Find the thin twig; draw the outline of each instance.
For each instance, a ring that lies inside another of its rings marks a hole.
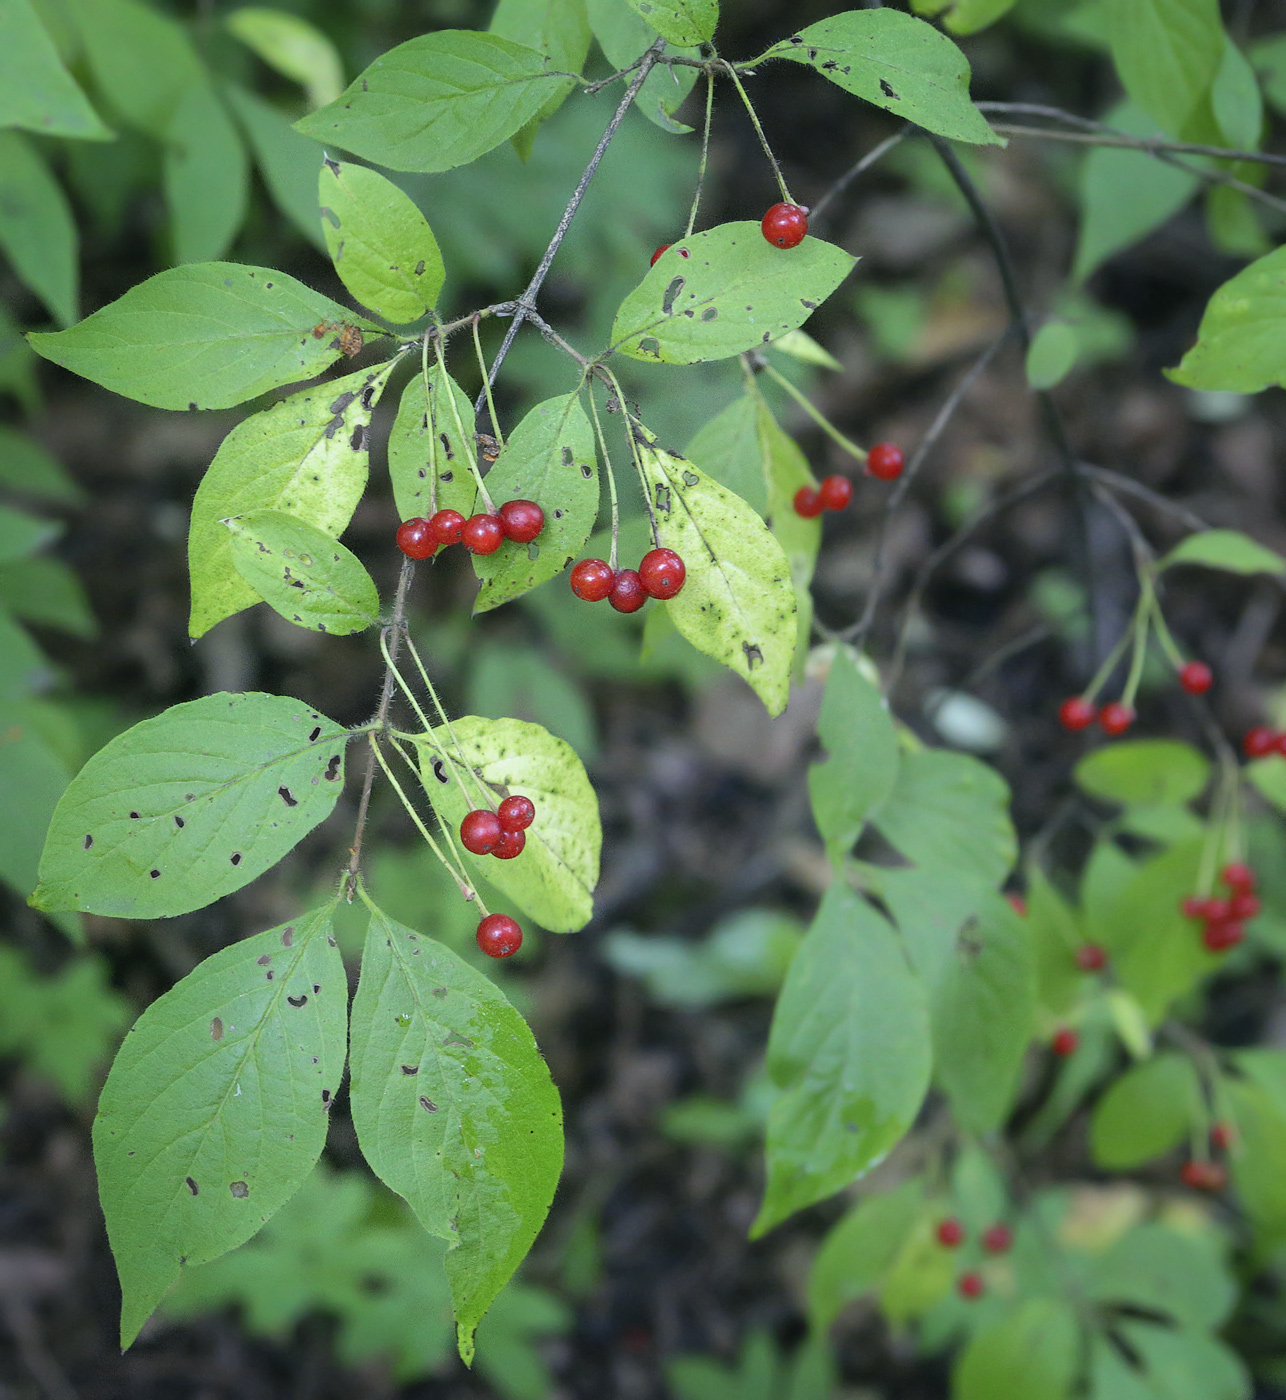
[[[816,232],[819,221],[823,220],[830,204],[856,179],[880,160],[917,128],[908,123],[898,131],[877,145],[838,178],[810,210],[809,219],[810,230]]]
[[[1079,467],[1082,474],[1093,479],[1114,490],[1133,495],[1149,504],[1158,511],[1172,515],[1192,530],[1205,530],[1211,528],[1208,522],[1198,515],[1134,479],[1117,472],[1082,462]]]

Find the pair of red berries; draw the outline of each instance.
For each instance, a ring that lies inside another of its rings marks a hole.
[[[854,488],[848,478],[838,475],[829,475],[816,488],[806,485],[799,488],[793,499],[794,511],[801,517],[810,519],[820,516],[823,511],[842,511],[851,503]]]
[[[672,599],[682,590],[686,577],[686,567],[680,555],[668,548],[657,548],[648,552],[641,561],[637,570],[626,569],[614,570],[605,560],[587,559],[578,562],[571,571],[569,581],[573,593],[584,601],[595,602],[607,599],[616,611],[630,614],[640,609],[650,597],[662,600]]]
[[[530,543],[542,532],[545,521],[543,509],[533,501],[516,499],[503,503],[495,513],[478,513],[467,519],[458,511],[447,509],[437,511],[431,518],[413,518],[402,523],[397,532],[397,544],[406,556],[416,561],[430,558],[438,547],[462,542],[471,553],[486,555],[496,552],[506,539],[519,543]]]
[[[1181,911],[1185,917],[1203,922],[1202,940],[1207,950],[1213,953],[1227,952],[1241,943],[1245,935],[1245,922],[1259,914],[1261,903],[1255,892],[1255,875],[1248,865],[1240,862],[1227,865],[1220,877],[1229,890],[1229,898],[1188,896],[1181,903]]]
[[[1128,729],[1136,717],[1135,710],[1121,702],[1110,702],[1100,708],[1084,696],[1076,696],[1065,699],[1059,707],[1058,716],[1061,726],[1071,732],[1078,732],[1087,728],[1097,720],[1100,726],[1109,737],[1117,737]]]
[[[460,825],[460,840],[465,849],[476,855],[492,855],[500,859],[513,859],[522,853],[526,840],[525,831],[534,821],[535,807],[531,799],[515,793],[501,801],[496,811],[485,809],[475,809],[466,814]]]
[[[1191,1189],[1213,1194],[1223,1191],[1229,1182],[1227,1168],[1221,1163],[1209,1160],[1191,1159],[1183,1164],[1179,1173],[1182,1183]]]
[[[1286,732],[1272,729],[1264,725],[1256,725],[1247,731],[1243,739],[1243,750],[1247,757],[1253,759],[1264,757],[1274,753],[1286,755]]]
[[[523,938],[521,927],[513,918],[500,914],[492,914],[483,918],[479,923],[476,934],[477,945],[483,953],[494,958],[504,958],[510,956],[520,948]]]
[[[988,1227],[981,1236],[981,1243],[984,1251],[994,1254],[1006,1253],[1012,1245],[1013,1238],[1011,1228],[1003,1222]],[[965,1231],[962,1223],[957,1218],[951,1217],[941,1221],[937,1228],[936,1236],[940,1244],[947,1248],[958,1248],[965,1240]]]

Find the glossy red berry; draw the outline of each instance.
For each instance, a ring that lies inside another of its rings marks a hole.
[[[531,826],[535,816],[535,806],[531,799],[520,794],[514,794],[502,800],[497,810],[497,814],[503,830],[511,832],[521,831]]]
[[[958,1293],[965,1299],[974,1300],[982,1296],[985,1290],[985,1284],[982,1275],[974,1270],[961,1275],[957,1284]]]
[[[1243,750],[1246,756],[1251,759],[1263,757],[1274,751],[1277,736],[1273,730],[1264,725],[1256,725],[1247,731],[1243,738]]]
[[[518,543],[529,543],[538,537],[542,531],[545,523],[545,512],[536,502],[523,499],[514,499],[506,502],[499,507],[498,512],[505,538]]]
[[[1110,702],[1100,710],[1098,718],[1100,728],[1110,737],[1116,737],[1126,732],[1135,719],[1135,713],[1133,709],[1121,702]]]
[[[981,1238],[982,1247],[987,1253],[998,1254],[1005,1253],[1011,1248],[1013,1241],[1013,1235],[1011,1227],[1003,1222],[992,1225],[985,1230]]]
[[[462,530],[462,541],[467,549],[476,554],[487,555],[494,553],[499,549],[505,538],[504,527],[500,515],[489,513],[479,513],[469,518],[465,523]]]
[[[1219,1163],[1193,1159],[1184,1163],[1180,1170],[1180,1180],[1191,1189],[1209,1193],[1221,1192],[1227,1185],[1227,1170]]]
[[[503,860],[512,859],[520,855],[525,847],[526,837],[525,830],[503,830],[500,837],[491,853],[494,857]]]
[[[1256,880],[1253,870],[1244,862],[1234,862],[1227,865],[1221,873],[1221,879],[1230,889],[1238,893],[1251,891],[1255,888]]]
[[[795,512],[802,517],[810,519],[820,516],[824,508],[819,491],[811,486],[801,486],[794,495],[793,502]]]
[[[399,548],[409,559],[422,560],[429,558],[435,551],[438,543],[431,533],[429,521],[423,518],[413,518],[401,523],[396,534],[396,541]]]
[[[515,920],[508,916],[499,914],[491,914],[482,919],[477,928],[476,940],[479,948],[489,957],[502,958],[510,956],[520,948],[523,938],[522,929]]]
[[[495,847],[501,836],[503,828],[497,813],[484,809],[476,809],[466,814],[461,823],[460,830],[460,839],[466,850],[477,855],[489,854]]]
[[[1205,662],[1194,660],[1183,665],[1179,672],[1180,685],[1188,693],[1195,696],[1202,695],[1209,691],[1213,682],[1213,672]]]
[[[1241,891],[1233,895],[1229,901],[1229,914],[1231,919],[1235,921],[1245,921],[1255,918],[1261,911],[1261,902],[1257,895],[1250,891]]]
[[[782,202],[771,206],[762,218],[761,227],[764,238],[776,247],[785,249],[797,247],[808,233],[807,210],[800,206]]]
[[[853,486],[849,479],[840,475],[829,475],[821,482],[818,493],[823,509],[833,511],[843,511],[850,503],[853,496]]]
[[[1216,1121],[1210,1128],[1210,1142],[1213,1149],[1222,1152],[1228,1151],[1233,1141],[1233,1132],[1230,1124],[1223,1121]]]
[[[866,465],[867,472],[879,480],[888,481],[894,480],[900,476],[904,467],[904,456],[902,451],[896,444],[885,442],[874,444],[868,451]]]
[[[938,1225],[936,1231],[936,1238],[941,1245],[947,1248],[955,1248],[962,1244],[965,1237],[965,1233],[962,1223],[957,1219],[953,1217],[942,1220]]]
[[[596,602],[607,598],[611,591],[615,578],[615,571],[604,561],[596,559],[586,559],[578,562],[572,569],[569,578],[571,589],[575,595],[585,601]]]
[[[650,266],[654,266],[660,257],[668,250],[671,245],[665,244],[658,246],[650,258]]]
[[[444,509],[436,512],[429,520],[429,530],[439,545],[450,545],[461,541],[465,518],[459,511]]]
[[[1093,703],[1081,696],[1075,696],[1062,701],[1058,713],[1059,723],[1068,731],[1077,732],[1088,728],[1097,717],[1098,711]]]
[[[676,596],[682,588],[686,577],[686,567],[681,557],[673,550],[666,548],[656,548],[645,554],[639,565],[638,572],[643,587],[649,596],[666,601]]]
[[[623,613],[633,613],[643,607],[647,600],[648,594],[638,573],[629,569],[618,570],[608,596],[611,606],[617,611]]]
[[[1063,1027],[1056,1032],[1050,1043],[1050,1047],[1053,1053],[1060,1057],[1067,1057],[1073,1054],[1079,1045],[1079,1035],[1075,1030],[1069,1027]]]
[[[1203,932],[1203,944],[1210,953],[1221,953],[1229,951],[1240,944],[1244,938],[1244,927],[1240,922],[1229,921],[1208,924]]]
[[[1078,967],[1083,971],[1094,972],[1101,970],[1106,965],[1106,954],[1104,949],[1099,945],[1092,943],[1082,945],[1076,949],[1075,958]]]

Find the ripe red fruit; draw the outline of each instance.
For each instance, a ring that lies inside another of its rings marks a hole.
[[[1093,703],[1080,695],[1064,700],[1059,708],[1058,715],[1060,725],[1070,732],[1077,732],[1088,728],[1097,717],[1097,709]]]
[[[444,509],[436,512],[428,521],[430,532],[437,543],[444,546],[460,542],[465,518],[459,511]]]
[[[797,514],[804,518],[817,518],[822,512],[824,507],[818,490],[810,486],[802,486],[796,492],[793,499],[794,508]]]
[[[1109,737],[1116,737],[1124,733],[1135,720],[1135,711],[1121,702],[1111,702],[1101,708],[1098,718],[1100,726]]]
[[[505,537],[517,543],[529,543],[541,534],[545,521],[544,511],[536,502],[524,499],[514,499],[506,502],[499,507],[498,512]]]
[[[833,511],[841,511],[850,504],[853,494],[853,486],[849,479],[840,475],[830,475],[822,480],[818,493],[823,509]]]
[[[1063,1027],[1056,1032],[1050,1043],[1050,1047],[1053,1053],[1060,1057],[1067,1057],[1074,1053],[1079,1044],[1079,1035],[1075,1030],[1069,1027]]]
[[[947,1218],[940,1222],[936,1230],[936,1238],[941,1245],[947,1248],[955,1248],[963,1243],[965,1236],[964,1227],[957,1218]]]
[[[1191,1189],[1211,1193],[1222,1191],[1227,1186],[1227,1171],[1220,1163],[1193,1159],[1184,1163],[1180,1170],[1180,1180]]]
[[[1233,895],[1229,902],[1230,919],[1237,921],[1244,921],[1249,920],[1257,916],[1261,909],[1261,901],[1252,891],[1242,891]]]
[[[866,465],[866,472],[880,480],[887,481],[894,480],[901,475],[904,465],[903,451],[895,444],[882,442],[873,445],[868,451]]]
[[[596,602],[607,598],[612,589],[616,574],[605,561],[594,559],[585,559],[577,563],[571,571],[569,578],[571,589],[575,595],[585,601]]]
[[[984,1231],[981,1241],[984,1250],[989,1253],[998,1254],[1007,1252],[1011,1248],[1013,1241],[1013,1234],[1010,1226],[1004,1223],[998,1223],[991,1226]]]
[[[502,958],[510,956],[521,946],[523,936],[521,928],[515,920],[508,916],[499,914],[491,914],[482,919],[477,928],[476,941],[482,952],[493,958]]]
[[[503,830],[491,854],[498,859],[512,859],[520,855],[525,847],[526,836],[524,830]]]
[[[1194,660],[1186,663],[1179,671],[1180,686],[1188,693],[1195,696],[1203,695],[1210,689],[1213,682],[1213,672],[1205,662]]]
[[[781,202],[770,207],[763,217],[761,227],[763,235],[770,244],[783,249],[797,247],[808,233],[807,211],[802,206]]]
[[[462,541],[467,549],[476,554],[489,555],[499,549],[505,538],[505,529],[501,518],[498,514],[480,513],[469,518],[465,523],[462,530]]]
[[[618,570],[607,599],[614,609],[622,613],[633,613],[643,607],[647,600],[648,594],[638,573],[629,569]]]
[[[643,587],[649,596],[666,601],[676,596],[682,588],[686,577],[686,568],[682,559],[675,551],[665,548],[656,548],[645,554],[639,565],[638,571]]]
[[[1209,923],[1203,931],[1203,942],[1208,951],[1215,953],[1227,952],[1244,940],[1244,926],[1237,921]]]
[[[1208,898],[1204,903],[1201,915],[1208,923],[1219,923],[1228,921],[1231,916],[1231,906],[1228,900],[1217,898]]]
[[[1200,896],[1192,895],[1186,897],[1181,901],[1180,909],[1184,917],[1191,919],[1203,919],[1206,913],[1207,900]]]
[[[1229,1149],[1233,1141],[1233,1132],[1230,1124],[1223,1121],[1216,1121],[1210,1128],[1210,1141],[1212,1148],[1218,1151],[1225,1152]]]
[[[1239,893],[1252,891],[1255,887],[1256,881],[1254,872],[1245,862],[1235,862],[1227,865],[1221,873],[1221,879],[1233,891]]]
[[[533,823],[535,814],[535,806],[531,799],[518,793],[503,799],[496,811],[503,831],[514,832],[525,830]]]
[[[396,534],[396,541],[399,548],[407,557],[417,561],[429,558],[437,549],[437,541],[433,538],[428,520],[421,518],[413,518],[401,523]]]
[[[668,250],[671,245],[665,244],[656,248],[650,260],[650,266],[654,266],[663,253]]]
[[[1274,751],[1277,735],[1266,725],[1256,725],[1247,731],[1243,738],[1243,750],[1247,757],[1252,759],[1265,756]]]
[[[982,1275],[974,1270],[963,1275],[958,1279],[957,1288],[961,1296],[970,1300],[974,1300],[980,1297],[985,1290],[985,1285]]]
[[[497,813],[484,809],[476,809],[466,814],[461,823],[460,830],[460,839],[466,850],[477,855],[489,854],[495,847],[501,836],[503,828]]]
[[[1100,945],[1089,943],[1076,948],[1075,961],[1080,969],[1087,972],[1100,971],[1106,964],[1106,955],[1104,950]]]

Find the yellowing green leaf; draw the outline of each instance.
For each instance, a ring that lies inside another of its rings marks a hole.
[[[467,516],[472,512],[477,490],[468,462],[476,453],[474,405],[453,380],[431,361],[425,374],[415,374],[405,386],[388,442],[389,471],[400,519],[431,516],[438,509],[454,509]],[[446,400],[442,387],[445,378],[456,409]]]
[[[339,54],[326,36],[301,17],[278,9],[248,6],[233,11],[225,20],[228,29],[271,67],[304,87],[311,107],[319,107],[338,99],[343,87],[343,71]]]

